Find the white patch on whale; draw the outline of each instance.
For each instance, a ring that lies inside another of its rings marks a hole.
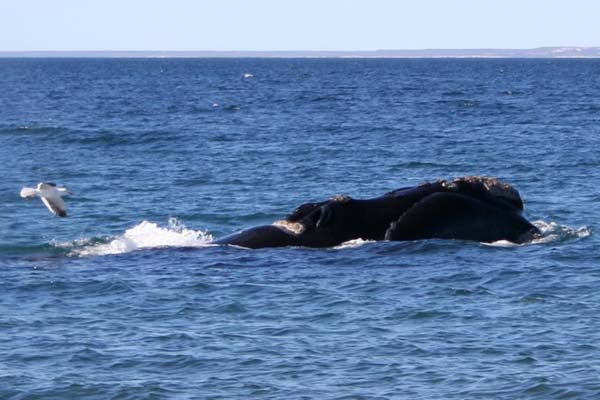
[[[287,220],[280,220],[273,222],[272,225],[281,228],[290,232],[294,234],[298,235],[304,232],[305,231],[305,227],[302,223],[296,222],[291,222]]]

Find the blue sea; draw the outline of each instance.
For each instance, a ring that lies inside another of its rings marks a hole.
[[[0,68],[0,399],[596,399],[600,397],[600,242],[595,231],[600,214],[600,60],[417,59],[1,59]],[[341,194],[367,199],[406,185],[466,175],[492,176],[516,186],[525,202],[525,216],[543,231],[542,237],[523,245],[442,240],[406,242],[355,241],[330,249],[285,248],[252,250],[210,244],[212,240],[240,230],[281,219],[299,205]],[[22,200],[19,190],[46,180],[70,189],[67,218],[54,217],[39,199]]]

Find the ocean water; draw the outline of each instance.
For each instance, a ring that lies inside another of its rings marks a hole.
[[[600,245],[595,231],[600,214],[600,60],[191,59],[2,59],[0,69],[0,399],[476,399],[597,399],[600,395]],[[283,217],[300,204],[342,194],[365,198],[424,181],[466,175],[492,175],[516,186],[525,202],[526,216],[542,229],[544,237],[526,245],[433,240],[401,243],[357,241],[330,249],[293,248],[250,250],[210,245],[214,238]],[[39,200],[20,199],[19,189],[49,180],[75,192],[67,199],[69,218],[54,218]]]

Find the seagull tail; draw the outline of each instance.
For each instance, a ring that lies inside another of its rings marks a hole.
[[[24,187],[21,189],[20,196],[23,198],[31,198],[36,197],[37,193],[37,190],[32,188]]]

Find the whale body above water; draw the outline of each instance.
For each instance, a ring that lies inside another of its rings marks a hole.
[[[523,216],[523,202],[518,191],[514,187],[495,178],[474,176],[424,183],[416,186],[397,189],[375,198],[367,199],[355,199],[348,196],[336,196],[324,201],[303,204],[282,220],[277,221],[270,225],[257,226],[215,241],[216,244],[231,245],[249,248],[258,248],[292,246],[315,247],[333,247],[354,239],[401,241],[428,239],[452,239],[491,242],[506,240],[516,243],[524,243],[539,235],[540,231]]]

